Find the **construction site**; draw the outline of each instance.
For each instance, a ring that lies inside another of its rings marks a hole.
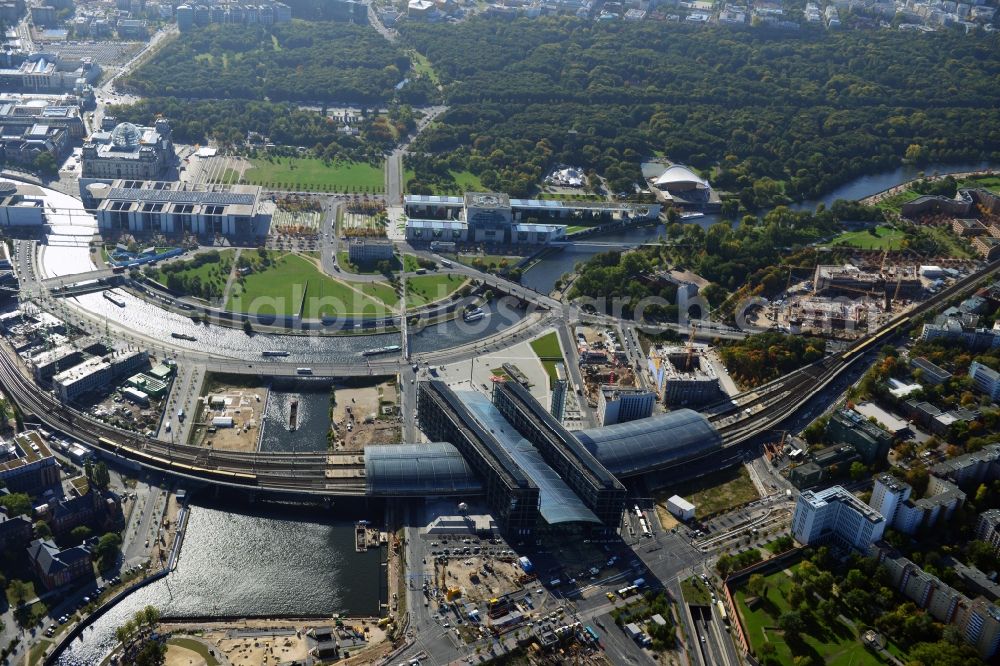
[[[584,394],[591,407],[598,407],[601,389],[609,387],[617,387],[630,388],[638,386],[636,372],[628,363],[628,359],[615,330],[586,326],[578,326],[575,330],[577,349],[580,360],[582,375],[585,383]]]
[[[233,383],[217,382],[213,381],[208,394],[199,398],[197,413],[193,416],[192,443],[198,446],[204,446],[221,450],[251,452],[257,450],[264,408],[267,401],[269,389],[265,385],[240,386]]]
[[[940,288],[945,278],[958,276],[959,272],[937,266],[921,266],[914,264],[887,264],[884,253],[881,265],[844,264],[840,265],[816,265],[810,279],[793,283],[791,271],[786,291],[767,306],[750,312],[755,324],[763,328],[777,328],[793,334],[812,334],[848,340],[860,337],[883,326],[894,317],[906,311],[929,294]]]
[[[398,388],[394,377],[373,378],[369,385],[349,385],[332,389],[330,433],[330,443],[333,450],[342,451],[362,451],[368,444],[391,444],[400,442],[401,433],[399,409]]]
[[[658,346],[650,349],[647,362],[648,371],[665,405],[675,407],[696,407],[716,402],[724,396],[720,379],[720,368],[712,360],[709,347],[690,342],[685,346]]]

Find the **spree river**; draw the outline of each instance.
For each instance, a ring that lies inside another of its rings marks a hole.
[[[575,265],[599,253],[615,249],[615,245],[599,246],[599,242],[632,246],[655,240],[664,233],[664,227],[660,225],[613,232],[608,234],[589,237],[585,240],[595,244],[591,245],[580,244],[567,246],[562,250],[545,258],[526,272],[522,278],[522,283],[530,288],[546,293],[552,290],[556,281],[564,274],[574,270]],[[855,200],[869,196],[914,179],[923,174],[943,174],[976,171],[996,167],[987,163],[972,163],[956,165],[930,165],[920,168],[904,166],[888,171],[859,177],[831,191],[822,197],[792,204],[791,208],[799,210],[814,210],[818,204],[822,203],[828,206],[838,199]],[[690,222],[706,228],[724,219],[719,214],[705,216]]]
[[[178,565],[171,574],[133,593],[90,626],[60,658],[60,665],[97,665],[114,646],[114,630],[147,604],[156,606],[167,616],[202,616],[265,617],[345,614],[353,616],[377,616],[381,599],[384,595],[384,572],[379,551],[355,552],[353,522],[331,519],[331,510],[297,508],[292,519],[288,510],[269,509],[247,512],[245,508],[213,505],[192,507]]]
[[[206,506],[193,506],[178,566],[169,576],[135,592],[95,622],[61,657],[59,663],[74,666],[99,663],[114,645],[114,630],[145,605],[156,605],[168,616],[231,616],[330,615],[337,612],[355,615],[376,615],[386,593],[381,552],[355,553],[353,522],[331,518],[333,511],[301,508],[248,510],[244,507]],[[289,350],[294,358],[354,360],[365,347],[398,343],[398,334],[328,339],[286,336],[278,348]],[[817,200],[801,202],[793,207],[812,210],[819,203],[831,204],[836,199],[860,199],[919,176],[916,169],[902,168],[858,178]],[[525,285],[547,293],[557,280],[577,263],[610,248],[594,245],[570,247],[541,261],[524,275]],[[89,309],[104,310],[109,317],[161,322],[164,331],[196,325],[186,318],[169,314],[131,296],[125,311],[110,306],[98,293],[82,297]],[[431,326],[413,336],[414,351],[429,351],[461,344],[484,334],[455,325]],[[251,345],[255,356],[275,336],[258,336],[251,339],[232,329],[207,330],[201,326],[199,334],[229,353]],[[663,233],[663,225],[615,232],[586,240],[633,245],[653,240]],[[985,164],[925,166],[923,173],[953,173],[988,168]],[[483,326],[489,333],[510,326],[512,320],[491,309]],[[721,220],[718,216],[707,216],[696,221],[706,227]],[[315,398],[317,411],[328,398],[326,391]]]

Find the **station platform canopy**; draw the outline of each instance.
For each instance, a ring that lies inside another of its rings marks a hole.
[[[482,394],[472,391],[456,391],[455,393],[479,422],[496,438],[525,474],[539,488],[539,513],[549,525],[576,522],[600,524],[600,520],[544,459],[536,447],[523,437],[504,418],[488,398]]]
[[[364,449],[366,485],[367,495],[380,496],[472,495],[482,492],[482,483],[458,450],[450,443],[371,445]]]
[[[721,436],[702,414],[689,409],[679,409],[668,413],[628,422],[572,432],[606,469],[619,478],[639,475],[686,462],[722,448]]]

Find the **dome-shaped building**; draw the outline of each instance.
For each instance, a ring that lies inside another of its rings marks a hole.
[[[96,131],[85,141],[82,151],[82,177],[87,178],[158,180],[164,177],[169,167],[176,162],[169,124],[164,118],[157,120],[154,127],[138,126],[129,122],[115,123],[115,118],[105,117],[102,130]]]
[[[135,148],[140,144],[142,137],[142,133],[137,126],[131,123],[124,122],[119,124],[112,130],[111,137],[111,143],[117,148]]]
[[[679,164],[673,164],[667,168],[665,172],[654,180],[654,185],[661,190],[674,191],[687,191],[701,189],[710,189],[708,182],[700,177],[687,167]]]
[[[688,167],[680,164],[670,164],[662,174],[650,181],[653,192],[657,198],[683,210],[690,210],[706,212],[717,210],[721,206],[718,196],[714,194],[708,181],[700,176]]]

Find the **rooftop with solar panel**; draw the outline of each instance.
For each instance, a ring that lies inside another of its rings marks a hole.
[[[168,233],[184,232],[202,234],[243,235],[266,236],[274,210],[274,203],[261,197],[261,187],[249,185],[198,184],[173,182],[118,179],[108,183],[102,182],[94,183],[87,188],[87,207],[95,209],[99,226],[102,230],[157,231]]]

